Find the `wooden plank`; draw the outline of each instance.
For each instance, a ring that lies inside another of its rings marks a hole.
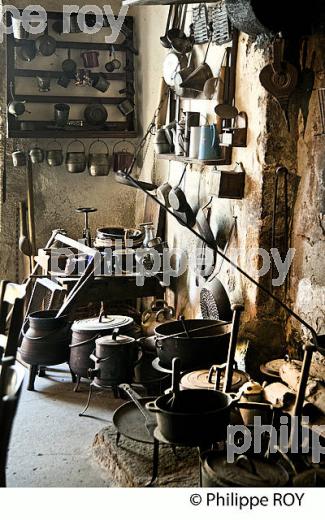
[[[47,76],[52,78],[56,78],[63,75],[69,75],[69,77],[73,78],[75,74],[67,74],[60,70],[54,71],[46,70],[48,71],[33,69],[13,69],[13,75],[17,77],[28,77]],[[119,73],[113,72],[114,73],[102,72],[97,73],[91,72],[89,77],[94,78],[99,74],[109,80],[125,81],[126,77],[126,72]]]

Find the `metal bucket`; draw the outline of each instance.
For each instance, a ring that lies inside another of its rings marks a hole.
[[[88,171],[91,176],[106,176],[109,174],[110,164],[109,150],[105,142],[101,140],[97,140],[92,143],[89,148],[88,165]],[[97,143],[101,143],[106,147],[106,152],[91,152],[92,146]]]

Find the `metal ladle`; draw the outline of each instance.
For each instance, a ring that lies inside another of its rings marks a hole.
[[[174,6],[172,3],[169,8],[168,16],[167,18],[165,34],[162,36],[160,38],[161,45],[166,48],[171,48],[171,44],[167,36],[167,34],[170,28],[170,24],[174,8]]]

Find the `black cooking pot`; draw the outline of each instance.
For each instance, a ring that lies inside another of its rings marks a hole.
[[[198,446],[202,447],[211,445],[211,443],[227,440],[227,428],[230,423],[230,413],[235,407],[247,409],[261,409],[271,411],[273,405],[257,402],[239,403],[240,393],[236,394],[230,394],[215,390],[214,391],[201,389],[199,390],[184,390],[177,392],[177,394],[170,393],[162,395],[155,400],[146,404],[146,408],[150,411],[156,414],[158,428],[163,437],[168,441],[176,444]],[[171,411],[171,407],[170,403],[173,396],[177,405],[177,411]]]
[[[230,395],[219,391],[201,390],[183,390],[177,394],[177,409],[183,411],[179,412],[170,411],[169,403],[171,398],[170,394],[163,395],[159,397],[154,401],[147,403],[146,407],[149,411],[157,414],[157,421],[158,427],[163,437],[170,442],[188,445],[202,446],[226,439],[227,427],[230,422],[230,412],[232,407],[237,400]]]
[[[172,360],[175,356],[181,358],[181,370],[193,370],[197,368],[205,368],[215,364],[220,364],[225,362],[227,357],[230,335],[232,325],[218,320],[190,319],[192,320],[176,321],[160,324],[155,329],[157,354],[160,360],[160,364],[166,368],[171,368]],[[190,337],[187,337],[184,333],[183,322],[189,332]]]
[[[233,462],[228,462],[225,454],[221,454],[214,451],[208,451],[203,455],[201,467],[202,475],[202,487],[282,487],[288,485],[290,476],[281,464],[263,459],[262,457],[241,455]]]

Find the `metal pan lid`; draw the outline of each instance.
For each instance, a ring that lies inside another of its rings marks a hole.
[[[211,382],[209,382],[209,370],[204,369],[186,373],[182,378],[180,383],[183,388],[190,389],[209,389],[214,390],[215,378],[215,374],[213,374]],[[241,386],[249,380],[248,376],[245,372],[234,370],[232,380],[232,390]],[[221,376],[221,385],[223,384],[224,378],[224,371]]]
[[[95,341],[96,345],[103,346],[108,346],[108,345],[117,347],[121,345],[130,344],[128,343],[133,343],[136,341],[134,338],[124,335],[118,333],[118,329],[116,329],[116,333],[112,332],[114,333],[111,335],[104,336],[99,338]]]
[[[85,319],[74,321],[71,329],[73,332],[92,331],[97,331],[112,330],[116,328],[126,327],[132,325],[134,322],[133,318],[127,316],[119,315],[107,315],[100,318],[98,317]]]

